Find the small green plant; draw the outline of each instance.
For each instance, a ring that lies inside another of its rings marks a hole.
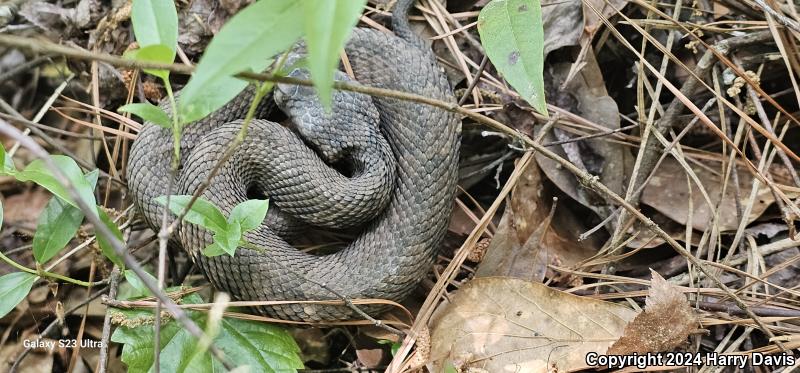
[[[212,342],[239,366],[251,367],[250,371],[285,372],[293,371],[304,367],[299,357],[299,348],[290,335],[281,327],[265,323],[231,318],[214,319],[207,313],[189,310],[188,315],[197,325],[206,325],[206,329],[215,331]],[[224,367],[207,353],[203,353],[202,343],[172,319],[162,325],[160,333],[160,371],[165,372],[214,372],[225,371]],[[128,323],[118,326],[112,336],[111,341],[123,344],[121,359],[127,366],[129,372],[146,372],[154,370],[154,330],[152,326],[153,314],[151,310],[117,310],[125,321],[139,320],[138,324]],[[198,294],[191,294],[181,300],[182,304],[205,303]]]
[[[273,57],[286,50],[301,38],[305,38],[309,47],[307,61],[315,85],[324,104],[330,104],[334,70],[344,43],[366,4],[366,0],[336,0],[321,2],[314,0],[259,0],[246,7],[229,20],[211,41],[190,79],[176,101],[167,70],[143,70],[159,78],[164,84],[169,101],[170,112],[149,103],[132,103],[119,108],[120,112],[129,112],[172,132],[173,140],[172,172],[178,167],[180,137],[184,127],[211,114],[239,94],[250,82],[237,78],[237,74],[248,71],[261,72],[273,63]],[[242,239],[245,233],[259,226],[266,215],[269,201],[251,200],[235,206],[227,218],[210,202],[200,198],[191,203],[192,196],[160,196],[157,201],[179,216],[186,211],[184,219],[207,229],[213,233],[214,242],[203,250],[204,255],[234,255],[237,247],[253,247]],[[215,344],[242,363],[279,368],[274,370],[292,370],[302,366],[296,354],[296,346],[288,335],[280,329],[239,340],[233,338],[273,326],[221,319],[222,326],[214,340]],[[142,61],[173,63],[177,46],[177,13],[172,0],[134,0],[132,7],[132,26],[140,48],[125,54],[130,58]],[[182,371],[187,369],[216,370],[218,363],[211,360],[208,354],[198,354],[197,342],[175,323],[168,323],[161,333],[162,369]],[[152,366],[152,328],[120,327],[111,339],[123,344],[123,360],[131,371],[147,371]],[[245,124],[251,119],[256,105],[272,87],[271,82],[261,82],[258,87]],[[126,279],[141,294],[148,294],[135,274],[125,272]],[[289,342],[276,345],[269,335]],[[270,348],[257,348],[259,341],[265,342]],[[203,317],[201,313],[193,313],[193,318]]]
[[[21,170],[17,170],[4,148],[0,144],[0,175],[11,176],[21,182],[30,181],[48,190],[53,196],[46,206],[39,218],[33,241],[33,255],[36,262],[36,269],[27,268],[0,253],[0,259],[20,271],[0,277],[0,299],[4,299],[0,307],[0,317],[4,316],[26,297],[36,280],[43,277],[88,287],[88,283],[44,270],[42,266],[61,252],[75,235],[85,217],[75,202],[56,178],[47,168],[41,160],[35,160]],[[55,154],[52,159],[69,181],[78,191],[81,199],[89,206],[96,206],[92,213],[97,214],[108,228],[121,238],[121,234],[117,226],[100,206],[96,204],[94,190],[98,177],[98,170],[84,174],[72,158]],[[120,267],[125,267],[121,259],[115,253],[109,242],[98,237],[98,243],[104,255]],[[2,209],[0,209],[0,227],[2,224]]]
[[[213,243],[203,250],[203,254],[207,256],[215,256],[223,254],[234,255],[237,247],[248,246],[243,237],[245,233],[259,227],[266,216],[269,204],[267,200],[250,200],[242,202],[232,209],[230,216],[226,219],[221,211],[210,202],[199,197],[190,207],[184,218],[188,222],[204,227],[213,233]],[[188,195],[174,195],[169,198],[169,209],[176,215],[181,214],[191,202],[192,196]],[[156,202],[166,206],[167,200],[166,195],[156,198]]]

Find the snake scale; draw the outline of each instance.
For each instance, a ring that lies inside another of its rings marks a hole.
[[[332,114],[327,115],[316,100],[309,96],[310,88],[277,85],[275,100],[297,127],[294,131],[265,119],[253,119],[246,138],[201,195],[228,213],[254,190],[270,198],[270,214],[265,224],[245,234],[245,239],[267,250],[259,251],[239,247],[235,255],[203,256],[200,250],[213,242],[210,232],[189,223],[180,224],[175,241],[185,249],[211,283],[237,300],[339,300],[319,283],[348,298],[378,298],[398,301],[407,296],[430,268],[446,230],[456,186],[460,138],[460,121],[455,114],[420,103],[340,91],[334,93]],[[432,51],[410,30],[407,15],[414,0],[399,0],[393,15],[394,35],[367,28],[355,28],[345,48],[357,84],[413,93],[451,103],[455,102],[451,88]],[[181,140],[181,165],[174,194],[192,194],[207,176],[238,131],[255,92],[249,88],[219,110],[185,128]],[[146,122],[131,149],[127,176],[131,194],[140,213],[154,230],[160,226],[163,208],[152,200],[167,193],[172,144],[170,131]],[[362,227],[356,239],[335,254],[315,255],[299,251],[286,242],[277,226],[270,228],[270,222],[280,222],[283,216],[321,226],[349,225]],[[359,316],[348,307],[301,302],[256,308],[256,312],[287,320],[322,321],[351,319]],[[266,100],[258,105],[255,118],[265,118],[274,105]],[[328,164],[344,161],[353,172],[344,175]],[[372,315],[382,311],[386,306],[370,305],[361,308]]]

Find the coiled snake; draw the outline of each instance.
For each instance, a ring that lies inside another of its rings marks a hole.
[[[210,232],[188,223],[180,224],[177,239],[213,285],[240,300],[330,300],[339,298],[318,284],[322,283],[346,298],[378,298],[401,301],[429,270],[446,229],[456,185],[461,123],[454,113],[410,101],[335,91],[332,115],[326,115],[308,89],[279,85],[274,96],[304,139],[279,124],[259,119],[253,120],[246,138],[202,195],[227,213],[254,190],[271,198],[270,216],[265,224],[245,235],[246,240],[266,249],[265,253],[239,247],[235,256],[206,257],[199,252],[213,241]],[[370,29],[356,28],[344,48],[358,84],[413,93],[451,103],[454,95],[432,52],[411,32],[406,16],[413,0],[400,0],[394,11],[393,26],[396,36]],[[185,128],[181,141],[181,167],[174,194],[192,194],[206,178],[239,128],[254,93],[251,88],[210,116]],[[133,200],[149,225],[157,230],[164,208],[152,200],[167,193],[172,143],[170,132],[147,122],[131,148],[127,176]],[[268,225],[284,214],[313,225],[334,227],[338,224],[364,227],[355,240],[337,253],[319,256],[298,251],[281,238],[281,231]],[[262,313],[285,319],[311,321],[350,319],[357,316],[349,307],[300,303],[257,308]],[[327,165],[333,162],[344,162],[353,172],[346,176]],[[257,109],[257,118],[265,117],[271,106],[265,99]],[[382,305],[362,307],[371,315],[382,310]]]

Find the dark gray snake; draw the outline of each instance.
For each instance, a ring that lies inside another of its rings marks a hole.
[[[340,298],[318,284],[322,284],[348,298],[378,298],[398,301],[407,296],[430,268],[447,227],[456,185],[461,123],[455,114],[426,105],[395,99],[335,91],[332,114],[326,114],[309,88],[278,85],[274,98],[294,124],[294,131],[267,120],[253,119],[246,138],[202,195],[227,213],[255,190],[271,199],[270,215],[263,225],[245,235],[246,240],[267,250],[262,252],[239,247],[235,256],[206,257],[199,252],[213,241],[210,232],[188,223],[179,226],[177,239],[213,285],[240,300],[334,300]],[[358,84],[407,92],[453,103],[453,93],[432,52],[411,32],[406,16],[413,0],[400,0],[393,19],[395,36],[372,29],[356,28],[344,48]],[[210,116],[185,128],[181,141],[181,167],[174,194],[192,194],[206,178],[239,128],[255,92],[250,88]],[[131,148],[127,176],[133,200],[151,228],[159,227],[164,209],[152,199],[167,193],[171,148],[170,132],[148,122]],[[312,255],[293,248],[282,237],[278,222],[289,219],[325,227],[362,226],[361,232],[352,243],[332,255]],[[259,312],[284,319],[311,321],[351,319],[358,316],[348,307],[299,302],[292,304],[256,308]],[[264,118],[273,106],[265,99],[258,108],[256,118]],[[344,162],[351,172],[345,176],[328,164]],[[372,305],[361,308],[372,315],[383,310],[385,306]]]

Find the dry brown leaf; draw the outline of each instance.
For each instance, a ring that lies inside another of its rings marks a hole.
[[[476,367],[491,372],[529,372],[564,371],[585,367],[585,355],[589,352],[603,353],[622,333],[624,326],[636,316],[634,311],[621,305],[573,295],[552,289],[542,284],[511,278],[492,277],[488,278],[476,278],[460,288],[448,304],[436,312],[431,322],[431,371],[440,372],[446,364],[451,363],[459,368]]]
[[[51,196],[45,189],[39,188],[30,188],[21,193],[13,195],[5,199],[3,203],[4,209],[4,219],[9,222],[14,222],[18,224],[31,224],[35,226],[41,212],[49,200]]]
[[[356,349],[356,355],[360,363],[366,368],[375,368],[380,364],[384,357],[384,353],[383,349],[376,348],[374,349]]]
[[[584,63],[577,75],[569,83],[567,88],[577,101],[578,111],[582,117],[613,130],[620,128],[620,115],[617,103],[609,96],[603,74],[595,56],[595,51],[591,46],[587,46],[588,50],[582,62]],[[601,138],[585,140],[585,145],[599,156],[600,164],[593,167],[591,165],[593,158],[583,159],[589,168],[599,169],[597,174],[606,186],[622,196],[628,181],[626,175],[629,175],[634,161],[629,149],[624,145]]]
[[[305,362],[313,361],[322,364],[328,364],[331,359],[330,351],[329,347],[330,341],[322,329],[316,328],[290,328],[289,331],[300,348],[302,360]]]
[[[550,52],[566,46],[577,45],[582,32],[583,16],[581,9],[571,2],[565,2],[558,0],[542,1],[542,19],[544,31],[544,56],[546,57]]]
[[[684,225],[688,222],[689,210],[689,192],[687,182],[687,174],[680,164],[672,158],[666,158],[643,191],[642,202],[650,206],[670,218]],[[709,228],[713,219],[713,208],[709,208],[707,203],[696,184],[692,183],[692,198],[693,210],[692,227],[697,230],[703,231]],[[725,196],[720,206],[719,227],[721,231],[736,230],[739,224],[736,211],[734,188],[732,180],[729,180]],[[693,170],[704,187],[712,203],[716,206],[719,202],[722,189],[722,177],[704,168],[693,166]],[[751,213],[747,218],[748,223],[754,221],[775,201],[768,188],[762,184],[756,197]],[[740,198],[743,207],[747,203],[752,185],[752,176],[745,167],[739,167],[738,174],[739,178]]]
[[[460,206],[456,205],[453,209],[453,212],[451,213],[450,222],[447,230],[461,236],[468,236],[476,225],[476,222],[472,219],[469,216]]]
[[[671,284],[656,272],[651,270],[652,275],[650,291],[645,301],[645,310],[626,326],[623,336],[610,347],[607,354],[621,355],[626,354],[669,351],[684,343],[691,332],[698,327],[697,319],[688,301],[684,295],[676,286]]]
[[[587,46],[587,50],[579,65],[563,63],[552,65],[546,72],[545,76],[552,80],[549,98],[563,108],[610,130],[617,130],[620,126],[619,109],[614,99],[610,97],[606,89],[603,75],[591,46]],[[605,136],[551,147],[553,151],[599,177],[601,182],[615,192],[622,195],[627,183],[626,175],[631,173],[634,157],[624,145],[610,141]],[[537,153],[536,159],[546,176],[563,191],[575,200],[594,211],[601,217],[607,216],[610,212],[607,202],[580,184],[573,174],[554,161]],[[545,141],[551,142],[580,136],[557,128],[546,136]],[[556,137],[557,131],[561,131],[560,137]]]
[[[34,349],[29,357],[23,360],[18,368],[17,372],[49,372],[53,371],[54,354],[50,352],[43,351],[39,349]],[[15,343],[8,343],[4,346],[0,346],[0,371],[7,372],[20,353],[25,350],[22,339]]]
[[[713,7],[713,11],[714,19],[720,19],[728,15],[731,11],[729,8],[717,2],[713,2],[712,7]]]
[[[595,34],[603,24],[599,16],[590,8],[585,4],[583,5],[584,21],[584,33],[581,39],[581,43],[591,41]],[[593,7],[601,13],[607,18],[617,13],[617,10],[622,10],[628,2],[627,0],[588,0],[587,3],[591,3]]]
[[[512,193],[496,232],[476,273],[476,277],[506,276],[541,282],[547,274],[549,263],[564,266],[575,264],[594,254],[599,244],[592,239],[578,242],[577,238],[583,229],[577,225],[576,220],[566,209],[558,207],[552,220],[549,216],[553,201],[545,196],[541,182],[541,173],[536,163],[531,162],[519,179]]]

